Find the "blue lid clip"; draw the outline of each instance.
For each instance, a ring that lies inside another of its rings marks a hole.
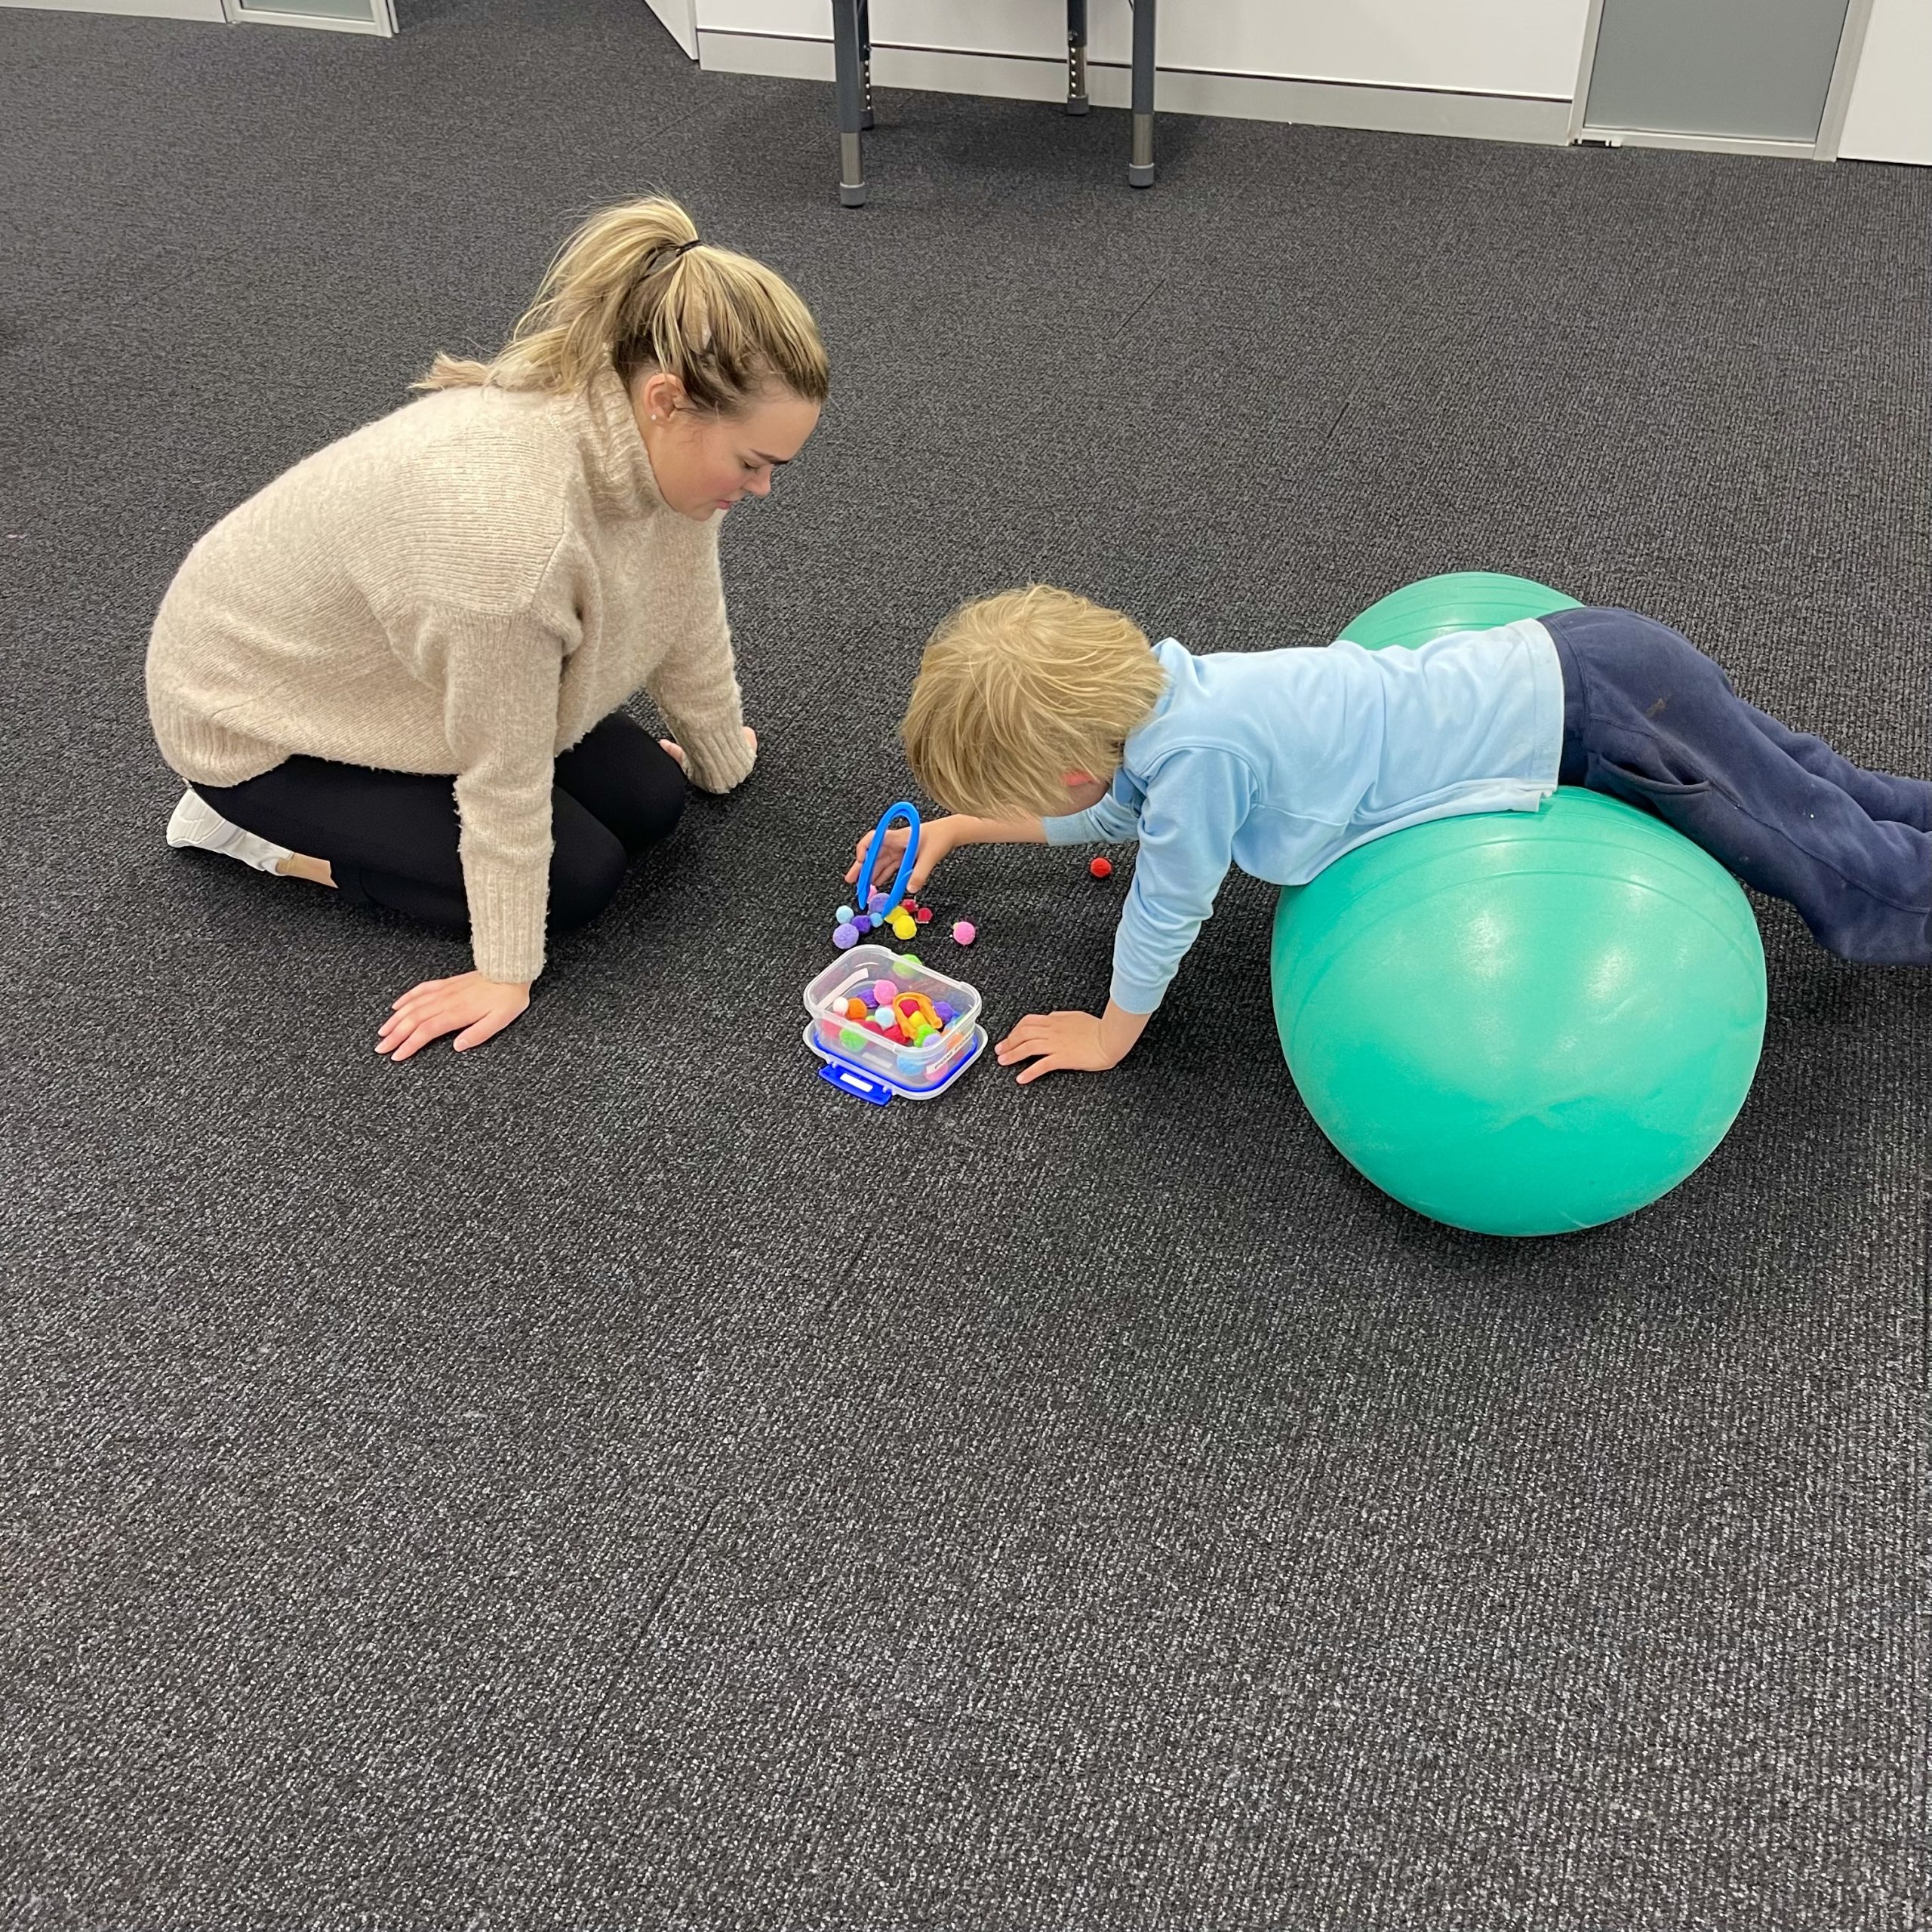
[[[819,1069],[821,1078],[835,1086],[874,1105],[886,1105],[894,1097],[894,1090],[889,1084],[844,1063],[827,1062]]]

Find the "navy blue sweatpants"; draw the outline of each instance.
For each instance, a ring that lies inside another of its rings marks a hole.
[[[1580,608],[1543,617],[1561,661],[1566,707],[1561,782],[1584,786],[1651,811],[1701,847],[1750,887],[1793,903],[1820,943],[1841,958],[1870,963],[1932,965],[1932,783],[1865,770],[1842,758],[1820,738],[1796,733],[1738,697],[1718,666],[1669,626],[1627,610]]]

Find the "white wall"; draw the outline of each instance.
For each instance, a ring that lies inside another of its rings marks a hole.
[[[1932,164],[1932,0],[1875,0],[1839,146],[1841,158]]]
[[[1282,5],[1282,0],[1162,0],[1156,33],[1159,69],[1571,100],[1579,66],[1588,0],[1349,0],[1349,5]],[[1054,0],[995,0],[963,8],[954,0],[872,0],[872,33],[879,45],[1064,60],[1065,11]],[[694,0],[698,30],[829,42],[830,20],[826,0]],[[1090,9],[1090,58],[1124,66],[1130,56],[1131,14],[1125,0],[1093,0]]]

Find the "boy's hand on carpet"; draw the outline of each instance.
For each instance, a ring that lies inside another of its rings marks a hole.
[[[1018,1084],[1027,1084],[1048,1072],[1062,1070],[1105,1071],[1117,1065],[1123,1054],[1111,1051],[1104,1037],[1100,1017],[1076,1011],[1026,1016],[996,1045],[995,1057],[1001,1066],[1012,1066],[1029,1058],[1034,1062],[1018,1075]]]
[[[1033,1062],[1017,1075],[1018,1084],[1027,1084],[1048,1072],[1059,1070],[1106,1071],[1120,1063],[1140,1038],[1150,1016],[1127,1011],[1110,999],[1103,1015],[1070,1011],[1026,1016],[996,1045],[995,1058],[1004,1066],[1029,1059]]]
[[[448,1032],[457,1032],[454,1048],[460,1052],[488,1040],[512,1022],[529,1004],[529,985],[497,982],[473,972],[422,983],[398,999],[380,1032],[376,1051],[399,1063]]]

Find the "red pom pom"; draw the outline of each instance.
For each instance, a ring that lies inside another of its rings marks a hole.
[[[1089,862],[1088,871],[1095,879],[1103,880],[1111,876],[1113,871],[1112,862],[1104,857],[1096,857]]]

